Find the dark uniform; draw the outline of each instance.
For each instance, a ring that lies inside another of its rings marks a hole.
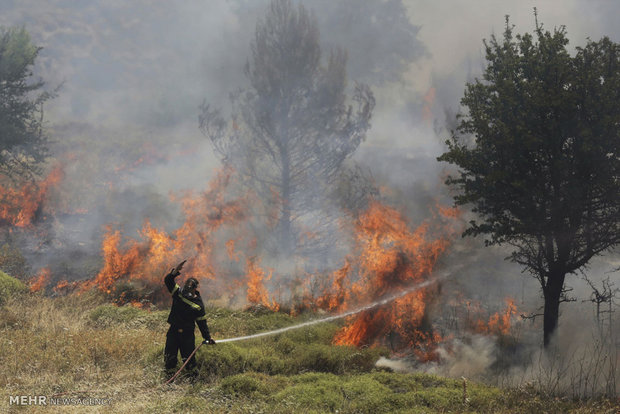
[[[208,342],[212,340],[209,331],[206,321],[205,308],[199,293],[196,289],[194,294],[184,292],[174,280],[179,275],[172,272],[165,276],[164,281],[167,288],[170,292],[173,300],[171,310],[168,319],[170,327],[167,333],[164,353],[165,369],[171,371],[175,369],[177,364],[177,354],[179,350],[184,363],[195,348],[195,340],[194,331],[196,322],[204,340]],[[187,365],[188,370],[193,371],[196,367],[196,362],[193,356]]]

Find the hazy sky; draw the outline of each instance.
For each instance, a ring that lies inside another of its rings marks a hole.
[[[35,71],[52,87],[62,84],[58,97],[46,105],[47,122],[59,156],[76,151],[80,154],[67,169],[69,184],[80,187],[99,179],[103,188],[116,180],[127,186],[147,186],[164,197],[170,190],[182,188],[202,189],[219,164],[208,142],[198,130],[198,107],[204,100],[227,110],[229,92],[248,86],[243,73],[257,21],[264,16],[269,0],[185,0],[181,1],[117,0],[70,1],[66,0],[0,0],[0,24],[6,26],[24,25],[42,50]],[[414,0],[309,0],[302,3],[317,16],[324,55],[335,46],[345,47],[349,53],[348,79],[369,83],[378,99],[368,136],[357,156],[383,176],[390,176],[392,183],[406,183],[431,181],[438,186],[441,166],[433,160],[442,152],[447,133],[441,130],[446,109],[456,113],[467,80],[481,73],[483,62],[482,39],[503,32],[505,15],[509,15],[518,33],[534,30],[533,7],[538,7],[539,20],[549,29],[565,24],[572,46],[585,44],[587,36],[597,41],[603,34],[620,41],[617,18],[620,14],[620,2],[583,0],[527,1],[485,0],[420,1]],[[386,168],[385,155],[403,160],[403,168]],[[92,206],[96,198],[83,201]]]
[[[65,82],[58,98],[49,106],[49,120],[54,123],[75,121],[110,127],[145,127],[154,136],[162,132],[197,137],[197,108],[204,98],[226,109],[228,92],[246,85],[241,69],[248,56],[256,21],[264,16],[267,0],[154,1],[138,0],[127,2],[119,0],[73,2],[69,1],[5,0],[0,4],[0,25],[26,25],[38,44],[44,46],[37,70],[51,85]],[[479,0],[425,1],[409,0],[309,0],[302,3],[318,17],[325,51],[337,44],[349,50],[349,73],[352,79],[370,83],[378,98],[374,122],[367,145],[416,147],[432,153],[440,149],[420,121],[424,98],[435,87],[434,116],[443,117],[443,106],[456,110],[467,78],[480,73],[482,62],[482,39],[503,31],[504,15],[509,14],[517,32],[530,31],[534,28],[533,8],[538,7],[539,19],[548,29],[566,24],[571,45],[583,45],[587,36],[598,40],[603,34],[619,41],[616,18],[620,13],[620,2],[575,0],[535,1]]]

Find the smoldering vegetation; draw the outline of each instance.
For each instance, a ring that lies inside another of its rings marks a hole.
[[[4,271],[36,281],[47,268],[47,293],[59,296],[64,291],[52,289],[60,282],[91,281],[112,274],[111,283],[123,283],[124,300],[155,302],[162,297],[154,287],[174,260],[209,254],[210,263],[198,259],[188,267],[212,287],[206,298],[229,307],[266,306],[291,313],[332,311],[345,304],[345,289],[337,291],[338,272],[347,267],[347,259],[361,255],[373,235],[361,239],[354,229],[371,230],[361,220],[374,199],[389,207],[386,228],[405,228],[387,242],[388,257],[398,262],[382,273],[375,268],[352,264],[350,286],[371,273],[385,275],[387,286],[361,285],[366,291],[388,292],[414,280],[392,276],[403,269],[410,273],[425,266],[407,243],[427,221],[432,229],[422,237],[425,254],[436,240],[446,241],[438,253],[432,253],[432,268],[416,277],[431,278],[434,272],[449,272],[423,299],[425,309],[412,311],[412,302],[389,311],[411,324],[377,332],[376,342],[389,347],[394,354],[380,363],[396,371],[424,371],[448,376],[473,378],[511,387],[531,383],[548,393],[574,396],[617,395],[620,390],[620,321],[617,316],[617,255],[595,260],[584,272],[596,287],[603,289],[603,280],[611,280],[610,295],[597,314],[591,286],[578,274],[569,280],[571,301],[563,304],[555,350],[545,353],[540,348],[540,317],[524,318],[538,314],[542,303],[535,280],[505,259],[510,252],[502,247],[487,248],[478,240],[457,235],[471,216],[466,210],[451,218],[449,231],[436,206],[451,207],[451,192],[443,185],[448,169],[435,161],[453,125],[464,83],[481,73],[480,41],[503,21],[477,16],[474,23],[483,33],[462,48],[471,53],[452,57],[445,49],[456,49],[454,35],[441,33],[457,17],[431,7],[400,0],[319,0],[305,3],[320,36],[321,65],[327,67],[331,50],[346,50],[346,105],[352,104],[356,82],[366,85],[377,100],[365,137],[342,163],[328,190],[318,179],[302,190],[312,199],[299,198],[308,205],[295,234],[308,247],[303,255],[279,253],[288,240],[275,235],[274,222],[284,206],[277,192],[258,201],[250,183],[222,172],[226,163],[198,127],[202,104],[218,107],[228,129],[236,130],[234,97],[251,89],[244,68],[251,56],[257,22],[263,22],[270,1],[167,2],[155,5],[148,1],[99,1],[75,4],[59,0],[47,2],[5,2],[0,7],[0,25],[24,25],[42,50],[34,72],[52,89],[60,85],[57,97],[46,106],[46,123],[51,135],[49,171],[59,165],[63,178],[47,190],[26,226],[5,225],[1,230],[5,246],[0,253]],[[550,14],[569,26],[576,17],[555,9]],[[367,313],[366,322],[378,325],[390,321]],[[606,34],[616,36],[612,22],[600,20]],[[611,15],[607,5],[596,10],[597,20]],[[567,12],[585,9],[585,2],[573,2]],[[574,35],[579,42],[589,28],[579,26]],[[118,243],[107,250],[105,244],[118,231]],[[154,245],[169,251],[156,260]],[[446,24],[432,24],[445,13]],[[373,345],[368,337],[354,345]],[[122,297],[121,287],[113,299]],[[529,8],[522,15],[532,16]]]

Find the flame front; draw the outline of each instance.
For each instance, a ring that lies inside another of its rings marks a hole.
[[[148,299],[155,303],[162,303],[167,297],[161,281],[162,277],[172,264],[188,259],[183,271],[184,276],[200,279],[215,279],[215,272],[212,257],[216,244],[214,233],[224,224],[236,225],[244,221],[246,200],[242,199],[227,200],[224,191],[231,181],[231,171],[225,169],[219,173],[206,192],[202,194],[187,193],[180,197],[185,218],[184,224],[172,233],[156,228],[147,220],[140,231],[137,239],[123,240],[120,230],[108,226],[102,245],[103,267],[94,279],[84,285],[84,290],[94,286],[111,295],[120,281],[132,282],[137,289],[143,288],[148,294]],[[229,251],[235,246],[228,244]]]
[[[18,188],[0,186],[0,221],[16,227],[29,227],[42,211],[49,191],[60,183],[64,175],[62,166],[57,166],[40,182],[29,182]]]
[[[51,272],[49,268],[42,268],[39,272],[38,276],[34,278],[30,281],[29,286],[30,292],[38,292],[45,288],[49,282],[51,277]]]
[[[208,291],[211,299],[228,298],[228,304],[237,303],[243,297],[246,304],[263,306],[274,311],[288,308],[292,312],[320,309],[334,313],[350,311],[398,294],[430,278],[439,259],[462,228],[461,213],[458,209],[436,204],[429,219],[414,228],[398,210],[376,200],[369,202],[368,208],[357,216],[343,219],[341,229],[345,238],[352,236],[352,248],[340,267],[330,273],[313,272],[301,266],[291,276],[262,265],[270,259],[261,253],[260,238],[255,230],[257,221],[266,229],[273,229],[269,206],[261,206],[251,193],[236,195],[235,178],[233,170],[222,169],[204,193],[186,192],[172,196],[172,201],[180,203],[185,221],[175,230],[171,231],[155,226],[147,219],[135,237],[130,237],[114,224],[106,225],[101,250],[104,265],[93,279],[82,283],[63,280],[52,290],[58,294],[95,288],[105,293],[116,303],[140,307],[167,303],[169,296],[162,283],[162,276],[176,263],[188,258],[182,277],[194,277],[202,281],[209,279]],[[394,351],[411,350],[421,362],[436,360],[438,344],[445,340],[433,327],[430,317],[431,306],[438,297],[438,285],[429,286],[403,295],[386,304],[363,311],[346,319],[345,325],[333,338],[333,344],[358,346],[387,345]],[[22,193],[5,191],[0,219],[11,220],[14,226],[29,226],[37,215],[48,192],[62,177],[62,169],[56,169],[43,182],[23,193],[24,206],[16,217],[10,202]],[[514,301],[506,299],[507,309],[485,317],[479,306],[467,301],[468,328],[474,332],[490,335],[509,335],[512,317],[517,313]],[[50,270],[45,267],[30,283],[31,291],[39,291],[47,285],[52,277]],[[310,240],[318,236],[308,229],[300,237]],[[290,304],[280,302],[282,297],[291,299]],[[272,294],[277,285],[277,301]],[[262,208],[262,215],[253,213]]]
[[[270,301],[268,293],[263,283],[271,279],[273,273],[272,269],[266,277],[264,270],[260,266],[260,262],[255,256],[247,259],[247,299],[250,304],[260,304],[276,311],[279,309],[279,305],[274,301]]]
[[[427,221],[412,231],[402,215],[394,209],[375,201],[371,203],[367,211],[358,218],[355,228],[358,260],[353,265],[355,272],[348,271],[350,275],[357,272],[359,279],[353,282],[349,296],[336,298],[329,304],[340,303],[339,310],[353,307],[350,303],[363,304],[372,302],[426,280],[431,274],[437,260],[447,247],[453,232],[441,227],[435,239],[431,233],[431,224]],[[427,307],[435,295],[435,289],[430,287],[409,293],[378,309],[368,310],[350,318],[347,325],[334,337],[334,343],[342,345],[371,345],[379,343],[388,343],[396,348],[416,346],[422,337],[437,340],[437,336],[426,321]],[[338,273],[333,282],[339,286],[343,285],[342,275]]]
[[[517,314],[517,308],[514,302],[514,299],[508,297],[505,299],[506,307],[503,311],[499,311],[490,316],[486,324],[483,319],[478,319],[475,325],[475,330],[477,333],[498,335],[507,335],[510,333],[512,317]]]

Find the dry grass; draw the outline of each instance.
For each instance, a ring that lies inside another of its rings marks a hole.
[[[144,369],[143,357],[154,348],[163,346],[163,336],[161,330],[138,327],[121,324],[101,329],[89,318],[89,312],[103,302],[97,294],[85,294],[53,299],[35,295],[9,299],[1,312],[10,316],[11,321],[0,330],[0,384],[2,399],[1,407],[8,405],[9,395],[49,395],[76,396],[75,391],[82,392],[91,397],[113,398],[115,408],[129,412],[132,405],[141,400],[161,383],[160,372]],[[60,412],[84,412],[84,406],[51,407],[41,407],[50,413],[56,409]],[[94,411],[107,409],[104,407],[93,407]]]

